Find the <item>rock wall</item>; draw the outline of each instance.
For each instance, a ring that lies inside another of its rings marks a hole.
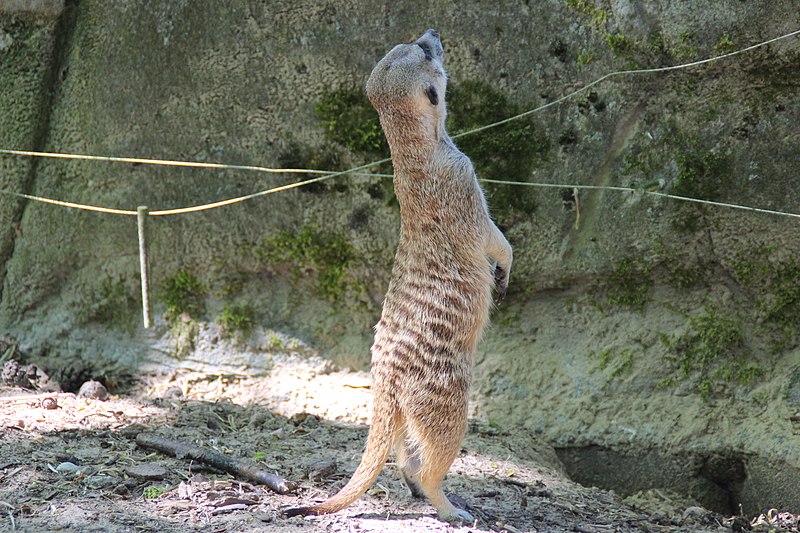
[[[493,325],[476,359],[475,414],[504,426],[533,428],[562,448],[599,446],[628,453],[695,451],[697,459],[675,476],[704,476],[750,506],[796,505],[800,497],[764,473],[770,463],[799,469],[798,414],[800,410],[800,236],[797,219],[687,203],[643,194],[645,190],[799,213],[800,193],[797,188],[800,43],[797,37],[681,72],[617,75],[509,126],[457,139],[484,177],[517,181],[631,187],[640,192],[531,188],[487,184],[488,201],[516,251],[511,292],[495,313]],[[800,1],[642,3],[622,0],[505,1],[495,5],[341,2],[200,2],[5,2],[0,9],[0,148],[302,168],[343,169],[384,158],[385,149],[361,89],[374,63],[393,45],[435,26],[443,36],[450,79],[451,131],[456,132],[545,104],[613,71],[672,65],[723,54],[800,28]],[[139,324],[138,263],[135,218],[79,211],[6,197],[0,199],[0,252],[4,269],[0,324],[65,384],[90,376],[114,379],[133,373],[157,337],[173,335],[178,353],[191,352],[192,322],[220,320],[284,328],[307,338],[343,365],[363,366],[389,271],[398,228],[398,213],[387,178],[356,174],[202,213],[153,219],[149,222],[157,328],[145,332]],[[0,157],[4,189],[108,207],[161,209],[201,204],[242,195],[297,180],[294,174]],[[744,476],[708,474],[713,454],[729,456],[746,471]]]

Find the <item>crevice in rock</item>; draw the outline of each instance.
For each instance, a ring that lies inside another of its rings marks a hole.
[[[654,489],[676,494],[685,502],[695,502],[709,510],[727,516],[744,515],[755,516],[774,507],[790,513],[800,513],[800,486],[795,482],[800,476],[800,470],[779,458],[750,454],[735,450],[701,451],[690,449],[674,449],[666,450],[650,447],[625,450],[619,450],[597,445],[557,448],[556,453],[570,479],[585,486],[592,486],[613,491],[625,498]]]
[[[77,18],[78,0],[66,0],[63,9],[58,17],[51,42],[51,49],[49,55],[49,63],[40,90],[38,116],[35,130],[28,148],[33,151],[41,151],[45,148],[49,134],[51,114],[59,86],[64,80],[63,74],[66,70],[66,64],[71,45]],[[5,279],[8,263],[13,256],[16,240],[22,235],[21,224],[29,200],[20,199],[11,221],[10,246],[5,248],[6,252],[0,258],[0,301],[4,300]],[[21,185],[21,192],[31,194],[34,189],[40,158],[30,158],[26,176]]]

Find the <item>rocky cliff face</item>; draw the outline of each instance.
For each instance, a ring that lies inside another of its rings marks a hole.
[[[499,308],[476,362],[475,414],[504,426],[534,428],[563,449],[564,463],[596,464],[646,455],[651,463],[636,479],[666,471],[660,487],[694,486],[693,497],[721,508],[742,500],[754,512],[760,506],[798,505],[796,483],[764,474],[776,465],[790,477],[800,466],[798,420],[800,409],[800,221],[793,218],[687,203],[642,193],[649,191],[798,213],[800,39],[794,37],[738,55],[681,71],[617,75],[524,119],[457,139],[484,178],[565,185],[555,189],[486,184],[493,211],[516,250],[511,292]],[[361,88],[376,60],[391,46],[435,26],[443,36],[450,77],[450,129],[456,133],[544,105],[614,71],[675,65],[727,53],[800,28],[800,2],[647,2],[595,0],[507,1],[494,6],[382,4],[350,2],[16,2],[0,14],[0,147],[339,171],[386,157],[385,144]],[[149,226],[157,321],[154,334],[139,327],[138,261],[135,218],[78,211],[4,196],[0,201],[0,257],[5,263],[0,317],[4,330],[68,384],[88,375],[111,378],[134,371],[157,337],[171,334],[178,354],[190,353],[195,321],[220,321],[234,327],[260,323],[293,331],[327,350],[341,365],[366,366],[370,333],[388,277],[399,224],[390,179],[361,173],[201,213],[151,219]],[[236,197],[300,179],[297,175],[2,156],[0,163],[5,189],[106,207],[166,209]],[[572,184],[633,188],[638,192],[571,188]],[[385,163],[364,171],[369,174],[391,171]],[[623,478],[617,489],[639,485]]]

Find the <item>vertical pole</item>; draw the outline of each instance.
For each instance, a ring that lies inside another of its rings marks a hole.
[[[139,244],[139,252],[141,277],[142,305],[143,320],[144,328],[148,329],[151,325],[150,314],[150,297],[148,275],[149,275],[147,246],[146,237],[146,221],[148,214],[148,207],[140,205],[137,209],[137,224]]]

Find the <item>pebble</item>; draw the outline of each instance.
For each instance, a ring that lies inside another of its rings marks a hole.
[[[42,408],[48,410],[52,410],[60,408],[56,399],[52,397],[49,397],[42,399],[41,404]]]
[[[63,474],[69,474],[77,472],[81,468],[75,464],[71,462],[61,462],[56,468],[56,472]]]
[[[78,393],[78,397],[91,399],[95,399],[103,401],[108,398],[108,392],[105,386],[100,382],[91,380],[84,383],[81,386]]]
[[[138,479],[149,480],[161,480],[165,478],[168,473],[165,467],[157,463],[144,463],[142,464],[128,467],[124,470],[127,474]]]
[[[103,475],[95,475],[89,477],[84,480],[84,484],[91,489],[96,489],[94,490],[115,486],[119,483],[119,479],[113,476]]]
[[[337,462],[332,459],[322,459],[324,460],[315,461],[306,467],[308,480],[315,481],[321,481],[333,475],[337,470]]]

